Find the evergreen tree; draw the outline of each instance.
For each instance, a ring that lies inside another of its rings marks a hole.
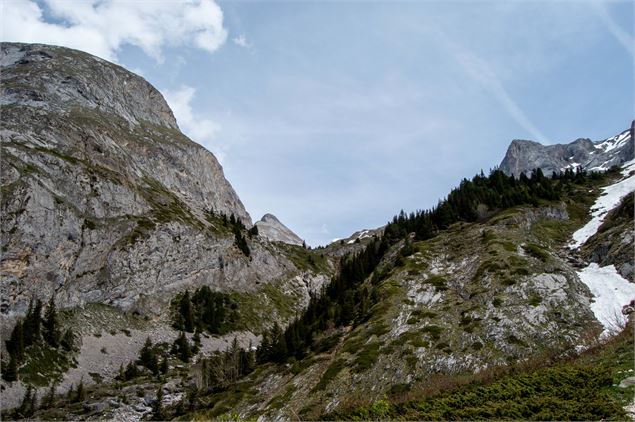
[[[194,331],[194,313],[193,313],[189,290],[186,291],[180,301],[180,314],[182,318],[182,329],[187,332],[191,332]]]
[[[5,341],[8,353],[15,359],[16,363],[22,360],[24,353],[24,338],[23,325],[22,321],[18,320],[10,336],[9,340]]]
[[[167,356],[164,356],[161,362],[160,366],[160,370],[161,374],[165,375],[167,374],[169,369],[168,360]]]
[[[71,403],[75,396],[75,393],[74,386],[72,383],[66,395],[67,402]]]
[[[173,344],[172,349],[172,353],[177,356],[181,361],[188,363],[191,357],[191,351],[190,347],[189,342],[186,337],[184,332],[181,332],[179,336]]]
[[[77,402],[83,402],[85,399],[85,392],[83,382],[83,378],[82,378],[79,383],[76,391],[74,401]]]
[[[167,419],[163,407],[162,403],[163,397],[163,389],[160,385],[157,390],[156,400],[154,402],[152,406],[152,411],[151,420],[156,421],[163,421]]]
[[[18,378],[18,364],[17,359],[12,353],[9,357],[8,363],[3,362],[2,373],[2,377],[5,381],[10,382],[16,381]]]
[[[43,323],[43,335],[46,342],[51,346],[56,348],[59,344],[60,340],[60,336],[58,324],[57,319],[56,307],[53,295],[49,302],[48,307],[46,311],[45,316]]]
[[[28,385],[24,395],[21,403],[16,411],[18,418],[28,418],[34,414],[36,405],[37,398],[32,386]]]
[[[52,408],[54,405],[57,383],[53,381],[50,386],[49,390],[46,396],[43,397],[42,401],[42,405],[47,408]]]
[[[31,300],[27,314],[24,320],[23,328],[24,336],[24,346],[27,347],[40,341],[41,337],[41,323],[42,303],[40,299],[35,300],[35,302]]]
[[[75,337],[71,329],[70,328],[65,331],[61,341],[61,345],[64,350],[68,352],[72,351],[75,345]]]
[[[158,375],[159,369],[158,360],[155,352],[153,346],[152,342],[148,336],[144,345],[140,352],[140,356],[138,361],[140,365],[144,366],[151,371],[154,375]]]
[[[129,362],[125,369],[124,380],[130,380],[135,378],[139,376],[139,371],[135,362]]]

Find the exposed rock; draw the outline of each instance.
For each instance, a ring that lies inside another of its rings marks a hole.
[[[30,298],[36,296],[46,300],[54,294],[59,307],[73,307],[91,303],[103,303],[148,314],[160,314],[176,292],[206,284],[216,290],[247,292],[273,281],[284,283],[303,273],[275,246],[255,238],[247,238],[251,256],[247,257],[234,245],[234,234],[220,216],[233,214],[248,228],[252,226],[250,216],[224,175],[221,166],[211,153],[182,135],[167,104],[159,92],[143,79],[116,65],[79,51],[53,46],[1,43],[2,120],[0,124],[1,205],[2,253],[0,286],[3,318],[25,313]]]
[[[630,128],[615,136],[605,140],[594,142],[588,139],[578,139],[569,144],[543,145],[534,141],[520,140],[514,140],[510,145],[504,158],[499,167],[506,174],[518,176],[522,173],[529,174],[534,168],[540,168],[547,175],[551,175],[553,171],[559,173],[569,168],[574,169],[579,168],[591,171],[604,171],[615,165],[620,165],[634,158],[633,132],[635,125],[635,120]]]
[[[304,241],[292,231],[283,224],[272,214],[265,214],[255,225],[257,226],[259,235],[271,241],[276,241],[299,246],[303,245]]]
[[[614,265],[622,277],[634,283],[633,249],[635,244],[635,228],[633,224],[634,214],[634,196],[632,192],[623,198],[621,202],[616,208],[609,212],[597,233],[587,240],[581,249],[581,255],[588,261],[597,263],[602,266]]]

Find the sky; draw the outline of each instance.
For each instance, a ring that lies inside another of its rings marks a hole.
[[[3,0],[1,39],[7,41],[38,42],[73,47],[115,62],[143,76],[163,93],[173,110],[182,132],[214,153],[254,221],[271,212],[313,247],[362,229],[380,227],[402,209],[410,211],[432,207],[464,178],[499,165],[512,139],[532,139],[546,144],[566,143],[581,137],[599,141],[627,129],[635,115],[634,52],[635,2],[586,0],[446,1],[301,1],[227,1]]]

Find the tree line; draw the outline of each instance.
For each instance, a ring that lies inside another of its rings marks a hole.
[[[28,311],[24,318],[19,318],[8,339],[5,343],[9,358],[8,362],[2,361],[2,378],[10,382],[18,379],[18,369],[28,356],[28,352],[31,347],[45,346],[61,350],[65,352],[71,352],[74,347],[75,337],[70,327],[62,334],[58,319],[56,305],[52,296],[42,317],[43,305],[40,299],[30,300]]]
[[[228,294],[212,291],[208,286],[204,286],[196,290],[192,295],[188,289],[183,293],[176,296],[172,301],[172,315],[173,325],[175,329],[186,332],[205,331],[217,335],[222,335],[232,330],[238,318],[238,307]]]
[[[482,171],[470,180],[465,179],[432,209],[418,211],[408,214],[402,211],[386,225],[383,236],[374,238],[360,253],[343,257],[338,273],[319,296],[312,297],[306,310],[283,330],[276,324],[263,333],[263,339],[257,351],[257,362],[283,362],[292,357],[299,359],[305,356],[312,347],[317,336],[328,328],[360,323],[369,317],[370,308],[378,302],[377,285],[382,278],[381,274],[375,273],[369,283],[365,282],[375,270],[389,248],[406,238],[400,256],[413,253],[409,236],[413,232],[416,240],[427,240],[458,221],[473,222],[482,217],[484,210],[490,210],[490,213],[519,205],[539,205],[540,201],[558,200],[575,184],[582,184],[589,180],[603,177],[601,174],[569,169],[561,173],[554,173],[549,178],[539,169],[533,170],[529,176],[523,173],[516,179],[495,168],[487,177]]]

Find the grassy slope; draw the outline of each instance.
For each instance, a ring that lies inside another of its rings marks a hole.
[[[443,392],[430,393],[425,391],[411,392],[405,399],[397,397],[392,400],[381,400],[370,405],[321,416],[325,420],[375,420],[386,419],[409,420],[508,419],[541,420],[593,420],[602,419],[621,420],[627,417],[623,407],[633,396],[633,386],[625,389],[617,386],[622,379],[633,372],[633,321],[626,330],[606,344],[595,347],[579,356],[548,364],[543,360],[535,359],[524,365],[513,366],[498,374],[489,372],[481,373],[465,383]]]

